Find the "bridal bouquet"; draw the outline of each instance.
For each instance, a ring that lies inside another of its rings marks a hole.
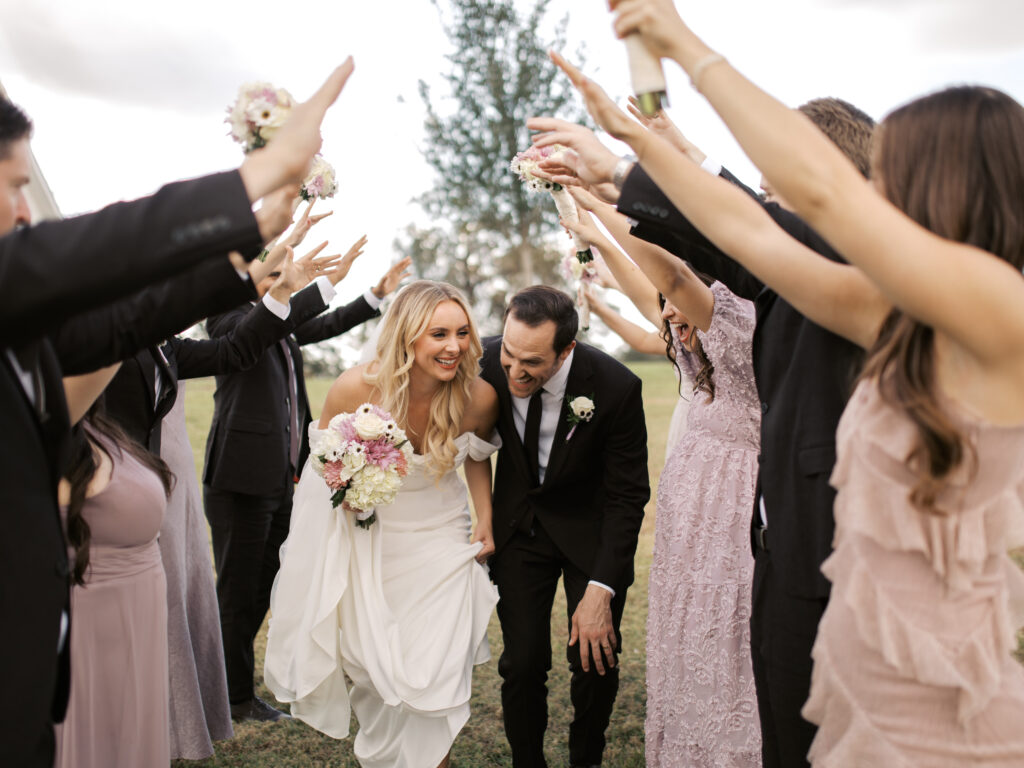
[[[234,140],[243,145],[243,151],[247,153],[265,146],[287,120],[295,103],[293,98],[287,90],[275,87],[268,82],[250,82],[242,85],[235,102],[227,108],[228,116],[225,120],[231,127],[230,134]]]
[[[575,201],[564,187],[537,176],[533,173],[539,161],[550,157],[554,157],[568,149],[562,145],[555,144],[548,147],[539,148],[533,147],[516,155],[511,162],[510,167],[526,185],[530,191],[548,191],[552,196],[560,217],[565,221],[578,222],[578,216]],[[576,257],[582,265],[593,260],[593,255],[588,243],[574,233],[573,238],[576,249]]]
[[[364,403],[353,413],[340,413],[333,417],[326,429],[318,432],[312,437],[311,450],[312,466],[333,492],[331,499],[334,508],[344,505],[355,512],[356,526],[368,529],[376,520],[375,508],[393,501],[408,470],[412,447],[403,431],[385,410],[370,403]]]
[[[300,190],[300,194],[303,200],[309,201],[319,198],[332,198],[337,189],[336,176],[334,167],[324,159],[318,152],[314,157],[310,172],[304,181]]]

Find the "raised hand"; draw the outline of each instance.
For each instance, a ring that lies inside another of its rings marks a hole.
[[[631,34],[637,34],[651,52],[655,56],[674,58],[675,48],[682,38],[692,34],[681,18],[672,0],[609,0],[609,6],[616,14],[613,27],[616,35],[621,39]]]
[[[706,156],[697,146],[690,142],[677,126],[668,116],[664,110],[652,117],[645,115],[640,109],[636,97],[630,95],[627,107],[630,114],[653,133],[665,139],[699,165],[705,160]]]
[[[411,264],[411,258],[406,257],[390,267],[388,271],[383,275],[377,285],[371,289],[373,293],[379,300],[395,290],[403,279],[409,276],[409,272],[407,271]]]
[[[367,236],[364,235],[357,240],[341,258],[338,262],[334,270],[328,277],[334,286],[340,283],[347,275],[356,259],[363,253],[363,249],[367,241]]]
[[[337,99],[354,68],[353,60],[350,56],[342,65],[335,69],[320,88],[310,99],[295,106],[286,122],[268,145],[247,155],[239,171],[250,201],[255,201],[288,183],[301,183],[306,174],[314,156],[320,149],[322,142],[320,126],[328,109]]]
[[[312,227],[320,221],[333,214],[333,211],[328,211],[314,216],[310,216],[315,200],[311,200],[299,220],[286,240],[286,244],[294,248],[298,247],[302,242]]]
[[[583,98],[588,110],[599,126],[615,138],[631,143],[646,133],[646,129],[623,112],[598,85],[584,76],[581,71],[556,53],[550,52],[551,59],[569,78]],[[610,181],[617,158],[608,171],[607,160],[600,167],[607,176],[601,181]],[[542,146],[553,141],[539,136],[534,142]],[[606,149],[605,151],[614,158],[613,154]]]
[[[289,227],[292,223],[300,188],[300,184],[286,184],[267,195],[263,198],[261,207],[254,213],[264,243],[268,244]],[[278,260],[283,259],[284,254],[280,252],[276,255]]]

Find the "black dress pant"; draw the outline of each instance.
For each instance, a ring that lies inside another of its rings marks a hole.
[[[753,583],[751,625],[751,650],[762,737],[763,768],[796,768],[809,765],[807,754],[817,729],[800,715],[809,695],[812,666],[811,653],[819,622],[827,604],[827,598],[803,598],[791,596],[782,589],[772,563],[770,551],[758,549],[756,553]]]
[[[567,607],[567,623],[571,630],[571,618],[588,585],[589,578],[563,555],[538,522],[534,520],[532,536],[518,531],[491,563],[491,574],[499,592],[498,612],[505,645],[497,666],[503,681],[501,690],[505,731],[511,747],[514,768],[547,768],[542,749],[547,723],[547,674],[551,667],[551,610],[559,576],[563,576]],[[578,642],[566,650],[571,676],[570,691],[574,712],[569,734],[570,765],[588,766],[600,764],[605,744],[605,735],[618,687],[618,665],[599,676],[592,663],[590,673],[582,670]],[[621,646],[619,630],[625,599],[625,589],[612,599],[611,607],[616,635]]]
[[[220,616],[230,703],[238,705],[254,697],[254,657],[253,644],[269,608],[271,587],[279,568],[279,550],[289,531],[293,484],[289,477],[279,494],[264,496],[220,491],[204,485],[204,508],[211,529]]]

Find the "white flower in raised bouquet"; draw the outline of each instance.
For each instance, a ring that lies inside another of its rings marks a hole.
[[[252,82],[241,85],[235,102],[227,109],[228,115],[225,120],[230,126],[230,134],[234,140],[242,145],[244,152],[248,153],[266,145],[287,120],[296,102],[288,91],[266,82]]]
[[[303,182],[300,192],[303,199],[308,201],[320,198],[331,198],[337,190],[336,173],[334,167],[318,153],[314,158],[310,172]]]

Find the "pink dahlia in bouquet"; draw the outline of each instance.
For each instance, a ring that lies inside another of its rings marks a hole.
[[[375,508],[393,501],[407,473],[413,449],[404,432],[385,410],[371,403],[364,403],[353,413],[340,413],[333,417],[326,429],[315,432],[311,437],[311,458],[313,467],[333,492],[331,500],[335,508],[343,505],[354,513],[356,525],[368,529],[376,520]]]

